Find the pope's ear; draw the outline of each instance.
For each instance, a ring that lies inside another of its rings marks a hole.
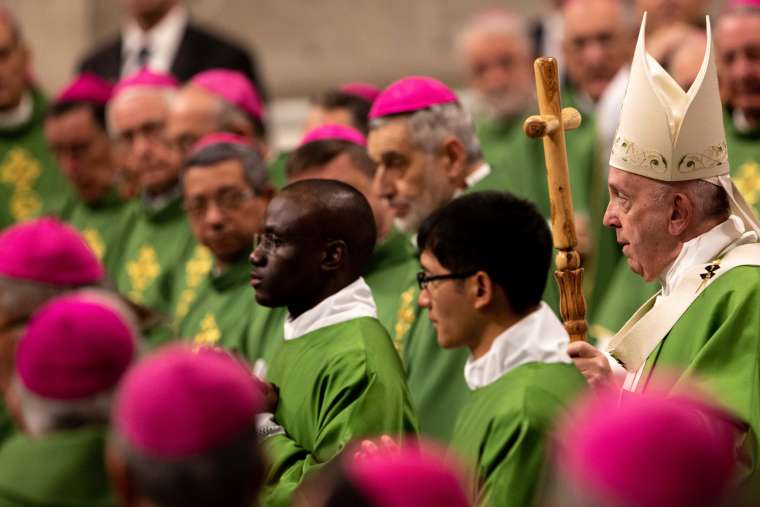
[[[682,235],[690,226],[695,216],[695,208],[694,204],[686,194],[681,192],[674,192],[670,200],[671,208],[671,213],[668,225],[668,229],[670,234],[677,237]]]
[[[492,279],[485,271],[478,271],[472,278],[473,282],[471,288],[473,296],[474,304],[475,309],[481,309],[490,304],[493,300],[495,287]]]

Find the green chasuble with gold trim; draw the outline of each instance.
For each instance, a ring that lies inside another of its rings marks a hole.
[[[136,215],[136,208],[120,198],[115,189],[102,199],[93,203],[86,203],[78,198],[74,200],[66,215],[66,221],[78,229],[96,255],[103,263],[110,277],[115,278],[120,265],[123,243],[129,237]]]
[[[496,507],[528,507],[534,504],[545,470],[548,443],[555,419],[561,410],[565,409],[586,386],[585,380],[572,364],[534,362],[517,366],[492,383],[471,392],[467,402],[460,411],[452,441],[452,450],[466,461],[476,475],[471,482],[474,489],[471,496],[478,499],[478,504]]]
[[[0,507],[109,507],[118,505],[111,493],[104,463],[106,428],[85,428],[76,430],[64,431],[33,439],[20,434],[7,441],[0,449]]]
[[[150,307],[169,315],[175,303],[177,280],[177,271],[185,268],[185,261],[193,254],[196,243],[188,225],[182,205],[181,197],[177,195],[158,210],[150,210],[144,202],[133,202],[138,208],[131,233],[124,243],[122,257],[115,279],[119,291],[134,302]]]
[[[30,120],[15,128],[0,129],[0,229],[14,223],[44,215],[64,216],[73,199],[73,193],[68,181],[56,165],[54,158],[46,143],[43,124],[47,106],[44,98],[39,91],[32,89],[31,94],[33,111]]]
[[[252,363],[259,358],[263,358],[276,340],[282,338],[283,319],[276,319],[275,313],[281,313],[259,305],[255,302],[255,294],[250,285],[250,273],[251,267],[246,256],[234,264],[227,266],[218,273],[213,269],[209,270],[192,293],[192,297],[187,299],[184,308],[176,307],[175,312],[178,332],[180,336],[198,346],[216,346],[238,353]],[[193,279],[188,268],[182,278],[187,281]],[[188,261],[185,266],[189,268],[192,261]]]
[[[724,122],[729,161],[730,172],[735,184],[747,202],[754,208],[756,213],[760,212],[760,129],[744,132],[737,130],[729,112],[724,117]]]
[[[739,478],[757,481],[760,477],[760,369],[758,365],[760,350],[760,267],[741,266],[732,269],[718,278],[699,295],[649,356],[636,389],[639,393],[657,384],[660,389],[670,387],[675,390],[690,383],[703,389],[749,428],[742,440],[739,456]]]
[[[402,365],[387,333],[378,320],[370,317],[359,317],[313,331],[280,344],[269,367],[268,380],[279,387],[279,400],[274,419],[284,428],[285,433],[269,437],[262,443],[269,456],[270,466],[262,499],[263,506],[288,506],[291,495],[307,473],[330,461],[349,443],[358,438],[387,434],[395,437],[416,432],[417,424],[404,378]]]
[[[416,283],[416,274],[419,270],[419,264],[416,256],[416,252],[408,236],[400,232],[394,227],[388,235],[375,249],[362,275],[366,283],[370,286],[377,308],[378,318],[395,342],[406,333],[414,318],[413,303],[407,289]]]

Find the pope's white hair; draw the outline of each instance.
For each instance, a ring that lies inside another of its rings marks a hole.
[[[480,142],[476,134],[470,114],[458,103],[449,103],[445,104],[437,104],[410,114],[403,116],[407,123],[410,139],[415,146],[430,154],[439,154],[446,136],[453,136],[459,140],[465,149],[468,165],[477,162],[482,158]],[[373,119],[370,123],[370,129],[376,129],[396,119],[396,117],[392,116]]]

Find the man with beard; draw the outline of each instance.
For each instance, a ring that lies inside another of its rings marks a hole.
[[[716,41],[721,83],[726,89],[727,97],[730,104],[727,108],[725,122],[732,176],[745,199],[755,208],[756,212],[760,211],[760,6],[753,2],[735,2],[733,9],[721,16],[716,29]]]
[[[205,264],[189,261],[184,272],[178,274],[181,290],[175,314],[179,336],[192,340],[195,346],[216,346],[235,351],[252,362],[265,356],[269,345],[281,334],[283,312],[273,311],[255,304],[250,288],[250,265],[248,261],[254,234],[261,232],[265,209],[274,192],[268,181],[265,164],[252,146],[241,138],[230,134],[216,133],[203,137],[184,162],[182,176],[185,211],[196,240],[210,251],[210,262]]]
[[[54,158],[46,143],[43,129],[46,107],[45,98],[29,76],[30,51],[24,39],[20,28],[9,11],[1,7],[0,12],[0,228],[45,214],[63,215],[72,197],[70,189],[65,177],[56,166]]]
[[[182,192],[179,180],[181,158],[166,137],[165,128],[171,101],[176,89],[176,81],[169,76],[142,70],[118,83],[114,96],[108,104],[108,124],[111,135],[127,154],[127,163],[135,167],[140,176],[141,198],[135,205],[137,210],[132,231],[122,246],[123,254],[115,280],[119,290],[133,301],[168,313],[176,296],[175,291],[176,271],[183,268],[190,255],[201,256],[205,253],[197,250],[182,207]]]
[[[267,372],[268,379],[277,389],[279,396],[271,400],[258,425],[263,444],[269,453],[270,462],[263,504],[273,506],[288,505],[292,494],[307,473],[332,460],[353,439],[387,434],[399,437],[416,430],[416,422],[401,363],[388,334],[377,319],[377,310],[370,290],[361,275],[374,247],[377,237],[371,208],[362,194],[348,184],[332,180],[305,180],[286,186],[268,205],[262,233],[250,258],[252,266],[251,279],[258,303],[270,307],[287,307],[288,315],[284,325],[284,340],[278,344]]]
[[[121,252],[120,245],[128,235],[131,228],[129,208],[126,202],[119,197],[117,190],[116,156],[106,128],[105,107],[112,94],[113,86],[93,74],[84,74],[79,76],[62,91],[48,110],[45,122],[45,131],[48,142],[61,168],[69,179],[78,197],[66,213],[66,220],[79,229],[91,248],[114,277]]]

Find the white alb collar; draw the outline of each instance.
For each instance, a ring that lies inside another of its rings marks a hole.
[[[129,74],[137,70],[137,62],[139,51],[144,47],[148,47],[150,52],[148,60],[148,65],[153,71],[166,73],[170,71],[171,65],[180,43],[189,19],[188,11],[183,5],[179,4],[170,10],[158,24],[145,33],[134,20],[130,20],[124,27],[122,33],[125,68],[125,74]]]
[[[705,264],[712,261],[727,248],[734,243],[744,243],[756,241],[757,235],[752,231],[747,232],[741,219],[736,215],[731,214],[727,220],[698,236],[684,243],[681,250],[676,258],[663,272],[659,277],[663,288],[662,296],[668,296],[673,289],[680,281],[689,269],[698,264]]]
[[[484,162],[474,171],[466,177],[465,181],[468,189],[473,186],[487,177],[491,173],[491,169],[488,163]]]
[[[377,318],[377,309],[371,290],[362,277],[358,279],[294,319],[289,314],[284,323],[284,340],[290,340],[295,339],[322,328],[347,321],[362,317],[370,317]]]
[[[473,390],[489,385],[517,366],[532,362],[553,363],[571,363],[567,350],[569,339],[567,331],[548,305],[542,301],[538,309],[525,317],[496,337],[489,351],[478,359],[469,358],[465,364],[464,375],[469,388]]]
[[[10,129],[18,127],[24,124],[30,120],[33,114],[34,107],[32,97],[27,91],[23,96],[19,104],[14,108],[8,111],[0,112],[0,129]]]

